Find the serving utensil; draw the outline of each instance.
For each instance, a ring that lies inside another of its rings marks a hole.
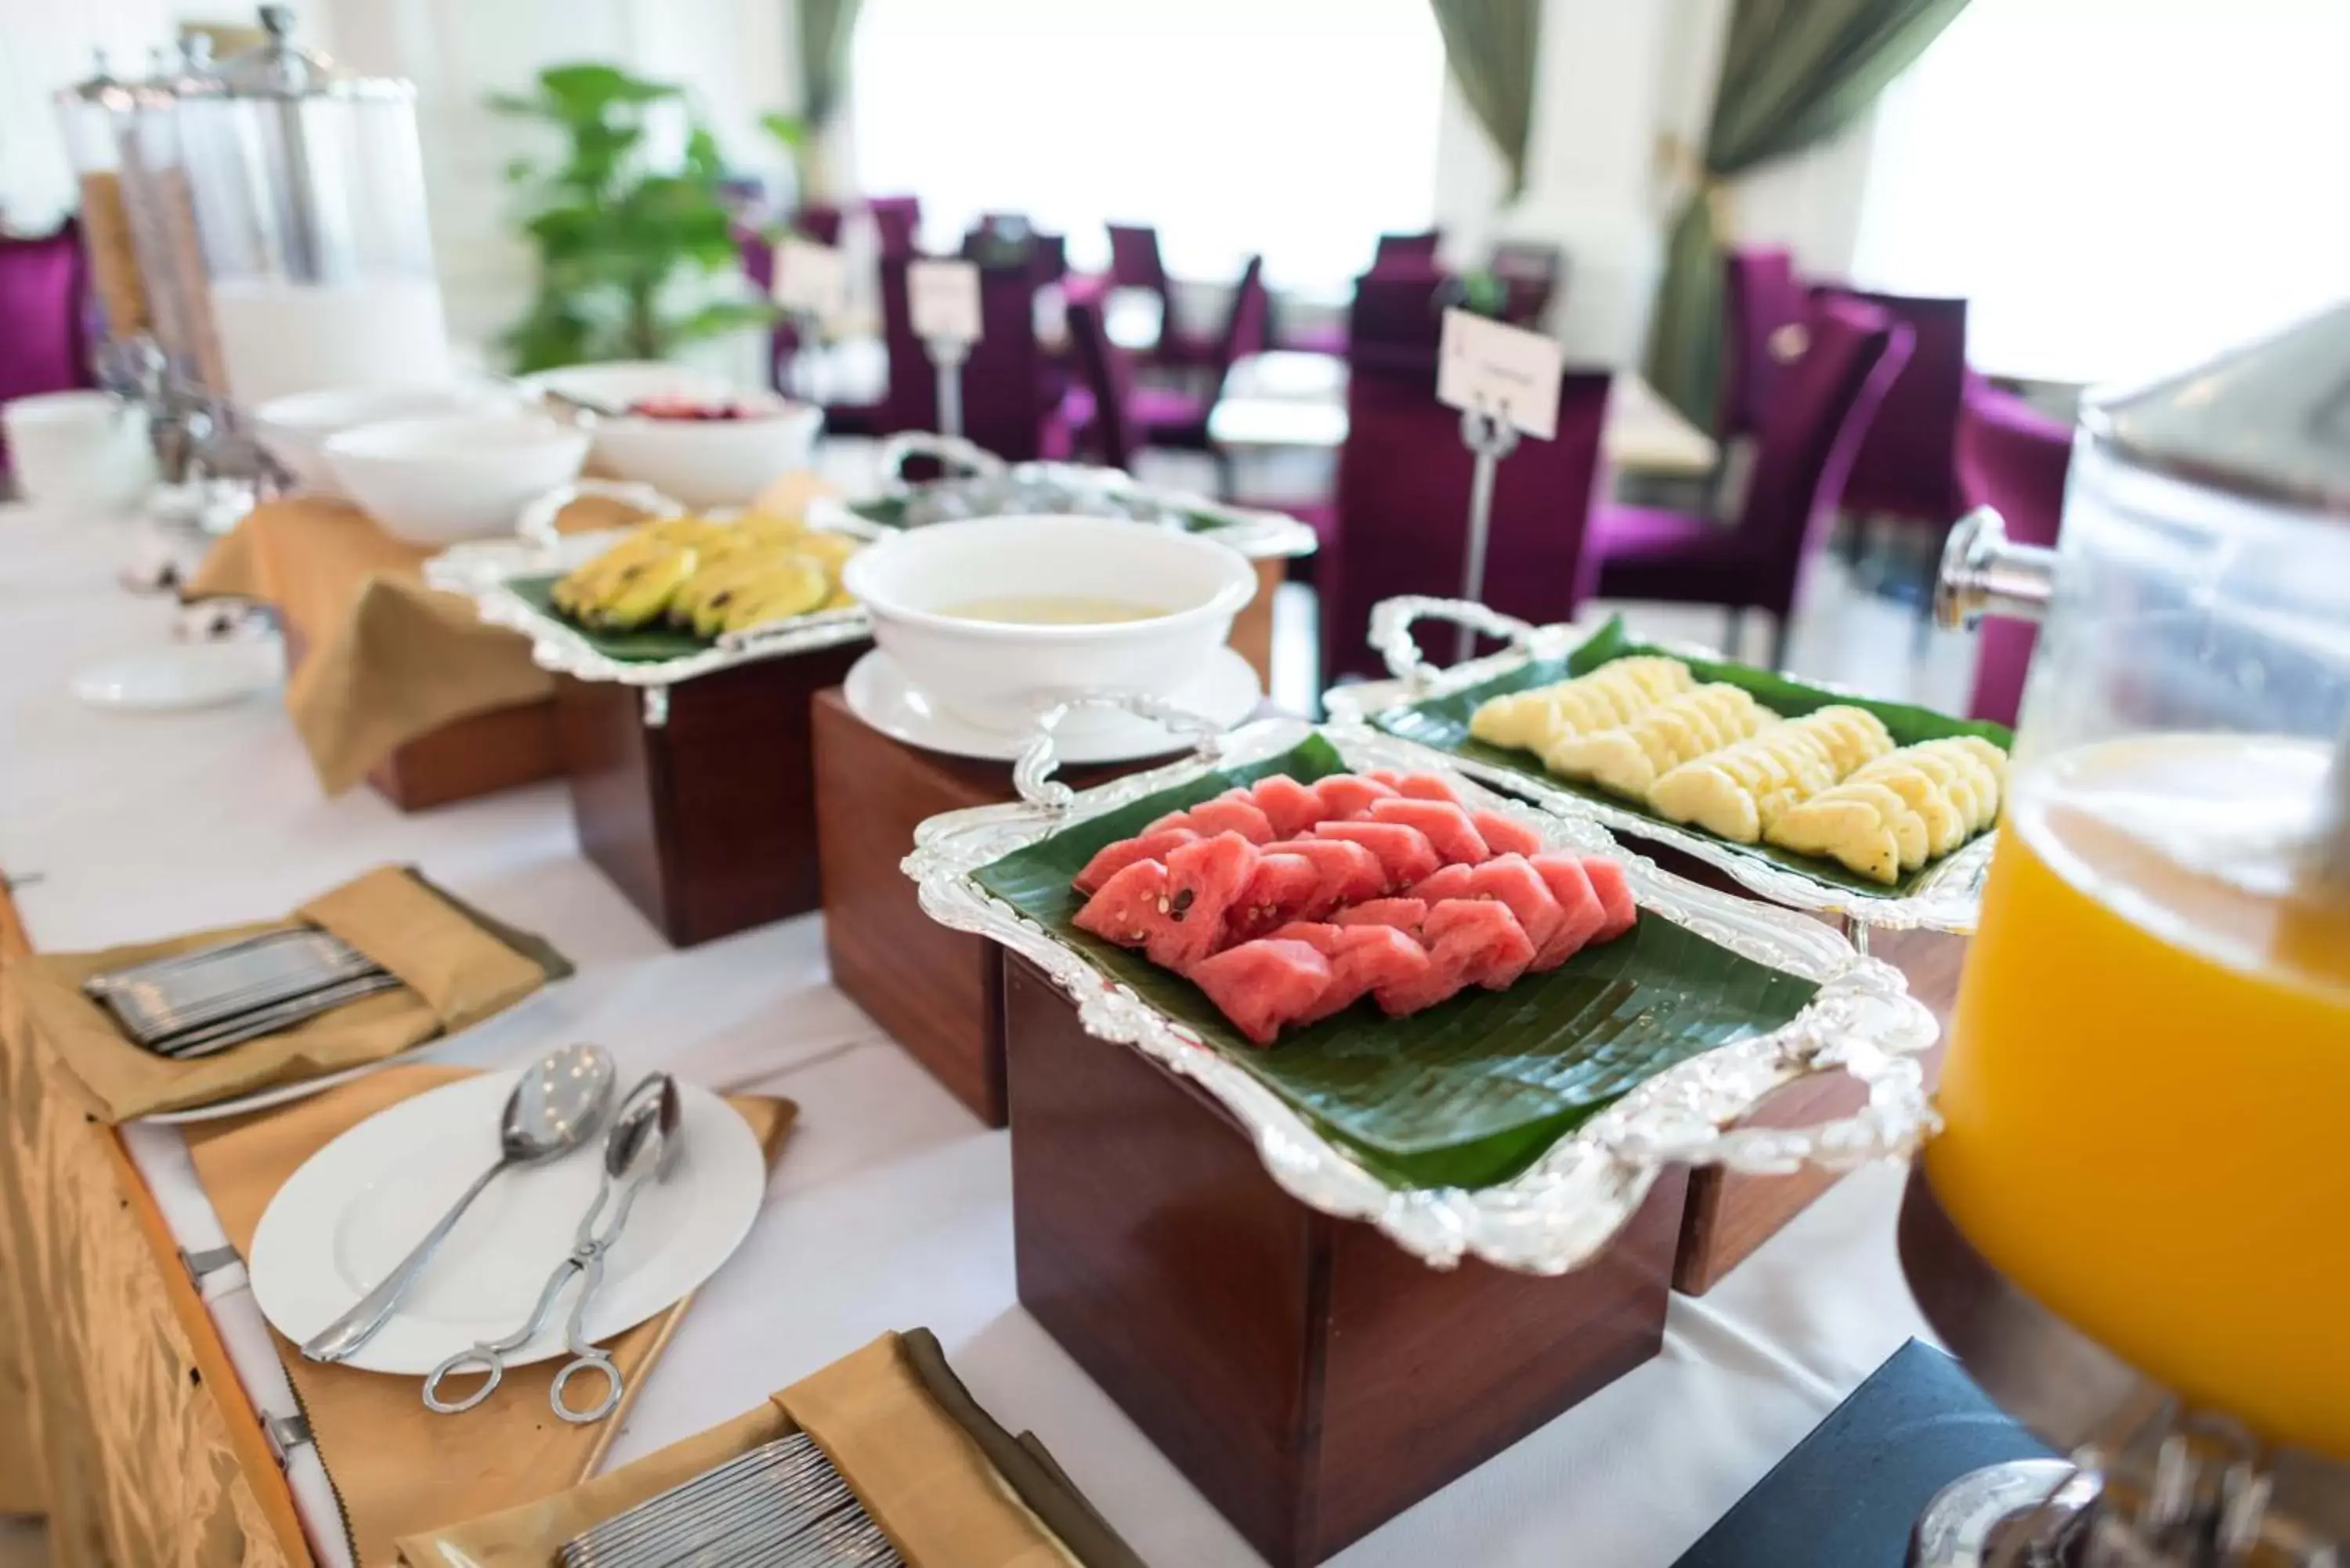
[[[467,1209],[495,1178],[510,1168],[542,1164],[576,1147],[596,1129],[610,1099],[616,1071],[608,1054],[593,1044],[575,1044],[552,1052],[525,1073],[507,1099],[501,1116],[499,1160],[483,1172],[397,1267],[340,1317],[302,1345],[301,1353],[311,1360],[331,1363],[347,1359],[375,1336]]]
[[[566,1345],[574,1358],[559,1370],[549,1391],[550,1407],[560,1418],[574,1424],[588,1424],[608,1415],[620,1400],[625,1384],[609,1354],[585,1339],[586,1311],[603,1277],[607,1254],[621,1235],[639,1190],[667,1175],[681,1145],[678,1128],[681,1113],[675,1081],[664,1072],[643,1078],[624,1099],[605,1142],[605,1179],[576,1232],[574,1249],[552,1271],[526,1321],[512,1334],[496,1341],[477,1343],[445,1358],[428,1376],[421,1394],[426,1407],[439,1413],[459,1413],[483,1402],[502,1382],[505,1356],[534,1340],[562,1292],[577,1279],[581,1282],[566,1324]],[[580,1410],[567,1404],[564,1391],[574,1375],[592,1369],[605,1377],[607,1389],[597,1404]],[[439,1391],[448,1377],[476,1369],[486,1375],[481,1386],[457,1399],[444,1401]],[[609,1203],[609,1222],[598,1226]]]
[[[234,940],[89,976],[83,991],[109,1009],[126,1035],[150,1051],[173,1057],[204,1054],[282,1028],[400,982],[359,950],[322,929],[286,929]]]
[[[737,1457],[593,1527],[561,1548],[561,1568],[667,1568],[689,1563],[756,1563],[789,1568],[899,1568],[903,1561],[830,1460],[806,1432],[795,1432]]]

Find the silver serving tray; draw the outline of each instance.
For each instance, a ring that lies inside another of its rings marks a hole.
[[[946,926],[988,937],[1038,964],[1072,1000],[1088,1033],[1131,1046],[1211,1093],[1247,1131],[1272,1177],[1296,1199],[1334,1217],[1367,1220],[1429,1265],[1448,1269],[1468,1255],[1523,1272],[1560,1274],[1593,1258],[1629,1219],[1665,1168],[1682,1162],[1762,1173],[1850,1167],[1908,1155],[1937,1127],[1917,1057],[1938,1038],[1938,1023],[1892,966],[1862,954],[1828,925],[1689,882],[1621,849],[1597,824],[1542,812],[1484,789],[1419,749],[1361,729],[1318,728],[1353,768],[1423,768],[1447,775],[1464,798],[1527,824],[1550,846],[1617,857],[1645,915],[1671,920],[1751,958],[1820,985],[1812,1004],[1782,1029],[1711,1051],[1655,1076],[1560,1140],[1532,1168],[1497,1188],[1398,1189],[1380,1180],[1236,1063],[1094,966],[1085,956],[981,888],[972,873],[1003,857],[1087,819],[1222,766],[1263,760],[1293,747],[1317,728],[1294,720],[1263,720],[1222,735],[1159,704],[1090,697],[1048,713],[1014,774],[1022,802],[948,813],[923,823],[904,865],[926,913]],[[1103,704],[1129,708],[1204,737],[1195,756],[1078,793],[1052,780],[1051,729],[1070,708]],[[1867,1086],[1868,1105],[1852,1116],[1802,1129],[1731,1127],[1776,1089],[1805,1075],[1843,1070]]]
[[[1370,721],[1380,713],[1471,688],[1531,662],[1565,659],[1599,628],[1576,625],[1533,626],[1470,601],[1407,597],[1384,601],[1374,608],[1368,637],[1395,678],[1333,688],[1324,701],[1333,724],[1371,732],[1409,748],[1418,765],[1437,758],[1459,771],[1535,801],[1547,811],[1596,822],[1616,832],[1670,846],[1718,869],[1759,897],[1784,906],[1843,919],[1865,945],[1867,929],[1918,929],[1971,936],[1978,923],[1983,883],[1995,848],[1997,829],[1988,830],[1936,864],[1908,895],[1872,894],[1787,867],[1730,842],[1545,784],[1540,776],[1478,762],[1370,730]],[[1512,643],[1500,652],[1440,670],[1423,660],[1409,628],[1423,618],[1450,620]],[[1668,653],[1719,661],[1718,649],[1657,640]],[[1866,696],[1826,682],[1806,682],[1844,695]]]
[[[1181,527],[1189,516],[1212,519],[1213,527],[1190,530],[1212,538],[1253,559],[1295,557],[1313,554],[1319,541],[1308,524],[1282,514],[1238,507],[1200,496],[1144,485],[1122,470],[1061,462],[1031,462],[1010,465],[966,441],[926,432],[909,432],[885,440],[878,456],[885,480],[883,497],[909,501],[933,513],[898,524],[882,523],[858,510],[861,504],[821,496],[809,503],[809,521],[845,530],[887,535],[899,528],[959,518],[1015,514],[1087,515]],[[914,456],[930,456],[949,470],[947,477],[915,484],[900,478],[903,462]]]

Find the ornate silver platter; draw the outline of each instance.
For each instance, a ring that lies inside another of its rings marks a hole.
[[[1933,1014],[1908,992],[1903,976],[1820,922],[1694,885],[1621,850],[1597,824],[1550,815],[1497,795],[1436,763],[1463,798],[1524,822],[1553,846],[1617,856],[1642,909],[1819,987],[1810,1003],[1787,1025],[1703,1054],[1654,1076],[1554,1144],[1530,1168],[1503,1185],[1478,1189],[1393,1188],[1320,1132],[1261,1080],[976,882],[973,872],[1068,826],[1223,766],[1272,759],[1319,732],[1353,768],[1430,768],[1427,752],[1357,727],[1341,730],[1268,719],[1224,734],[1157,702],[1097,696],[1050,711],[1014,773],[1021,803],[948,813],[922,824],[904,866],[928,914],[947,926],[989,937],[1037,964],[1070,996],[1088,1033],[1129,1045],[1204,1087],[1242,1124],[1276,1182],[1298,1199],[1334,1217],[1366,1220],[1430,1266],[1450,1267],[1470,1255],[1524,1272],[1564,1273],[1593,1257],[1635,1211],[1661,1171],[1678,1162],[1778,1174],[1807,1167],[1838,1169],[1908,1155],[1936,1127],[1917,1058],[1939,1035]],[[1075,707],[1126,707],[1201,738],[1195,756],[1078,793],[1053,781],[1052,729]],[[1799,1130],[1731,1127],[1774,1089],[1810,1075],[1842,1070],[1867,1085],[1867,1106],[1849,1117]]]
[[[1534,801],[1549,812],[1597,823],[1617,833],[1669,846],[1721,871],[1757,896],[1790,908],[1838,917],[1849,923],[1865,945],[1866,929],[1924,929],[1970,936],[1979,918],[1982,887],[1995,846],[1996,831],[1987,831],[1930,867],[1904,894],[1873,893],[1811,875],[1718,837],[1546,784],[1541,776],[1388,736],[1421,762],[1433,757],[1465,774]],[[1374,608],[1369,639],[1395,678],[1334,688],[1325,697],[1332,723],[1369,733],[1376,716],[1423,701],[1465,691],[1528,664],[1565,659],[1597,631],[1595,627],[1573,625],[1535,627],[1469,601],[1409,597],[1384,601]],[[1423,660],[1410,627],[1424,618],[1449,620],[1512,644],[1499,652],[1440,670]],[[1654,645],[1686,658],[1720,660],[1718,650],[1669,642]],[[1847,696],[1866,696],[1823,682],[1804,683]]]
[[[1211,535],[1250,558],[1301,557],[1316,550],[1317,539],[1308,525],[1285,514],[1237,507],[1198,496],[1145,486],[1122,470],[1059,462],[1033,462],[1009,465],[965,440],[911,431],[883,441],[879,457],[886,485],[879,496],[856,502],[821,496],[809,504],[810,522],[850,531],[879,532],[962,518],[1018,514],[1097,516],[1157,524]],[[949,471],[945,478],[911,483],[899,477],[906,460],[918,456],[932,457]]]

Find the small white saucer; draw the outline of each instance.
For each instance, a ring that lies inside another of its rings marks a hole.
[[[877,648],[861,658],[846,677],[844,697],[853,712],[880,732],[920,748],[978,760],[1016,760],[1028,737],[986,730],[948,713],[910,682],[887,654]],[[1191,743],[1151,721],[1115,712],[1087,712],[1081,729],[1075,714],[1057,751],[1064,763],[1085,765],[1131,761],[1186,751]],[[1253,669],[1230,647],[1219,647],[1202,672],[1168,698],[1171,703],[1228,729],[1244,721],[1263,699]]]
[[[122,711],[169,711],[199,709],[235,701],[275,688],[285,677],[285,652],[281,639],[269,637],[213,641],[164,643],[118,655],[78,671],[70,681],[74,696],[94,706]]]

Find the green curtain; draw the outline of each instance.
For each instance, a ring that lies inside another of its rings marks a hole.
[[[1963,9],[1967,0],[1735,0],[1700,176],[1672,224],[1650,336],[1647,375],[1658,390],[1700,425],[1711,427],[1715,417],[1722,335],[1722,265],[1716,206],[1729,181],[1773,160],[1813,147],[1852,124]]]
[[[847,67],[849,43],[860,6],[860,0],[797,0],[798,53],[801,78],[801,112],[812,135],[823,132],[839,105]]]
[[[1444,43],[1449,68],[1470,107],[1504,160],[1509,174],[1506,200],[1519,196],[1524,184],[1542,0],[1430,0]]]

